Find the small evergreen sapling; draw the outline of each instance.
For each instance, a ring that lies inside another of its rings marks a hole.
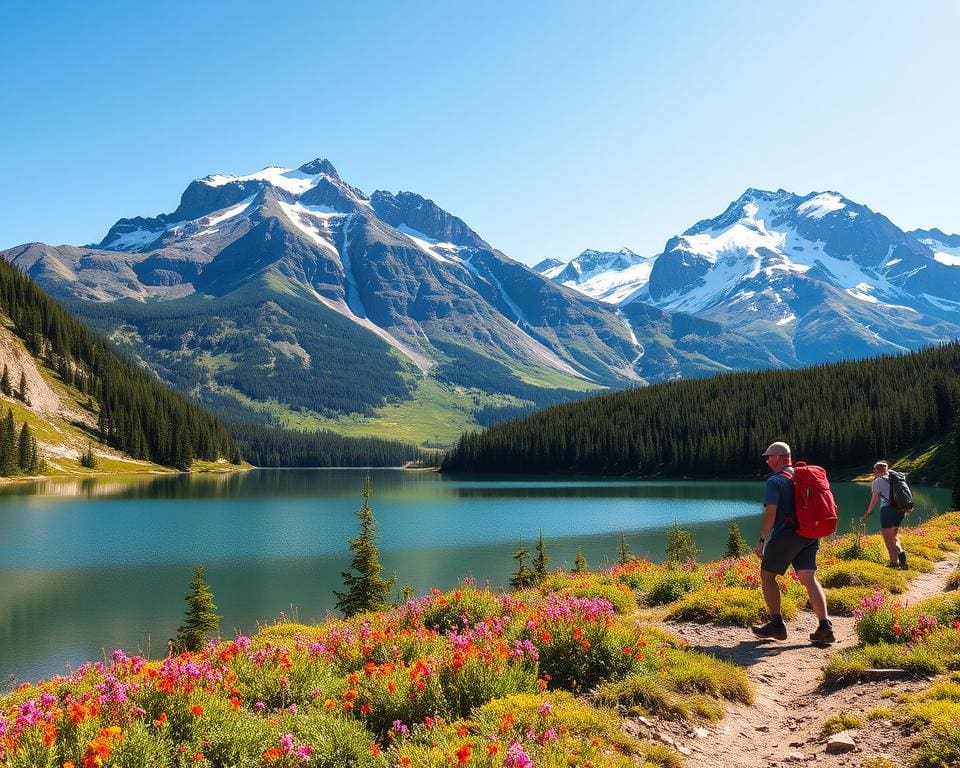
[[[676,518],[674,525],[668,534],[666,550],[668,565],[675,567],[690,561],[696,562],[699,551],[690,532],[680,527]]]
[[[190,591],[185,597],[188,607],[185,613],[184,623],[177,629],[176,644],[177,650],[198,651],[205,645],[208,635],[219,636],[219,621],[221,617],[217,615],[212,593],[205,581],[204,566],[198,566],[190,585]]]
[[[745,540],[736,522],[731,522],[729,529],[727,546],[725,554],[725,558],[740,558],[749,556],[752,550]]]
[[[582,548],[578,548],[577,554],[574,562],[574,566],[571,572],[577,574],[582,574],[588,572],[587,562],[582,552]]]
[[[390,594],[396,581],[395,573],[388,579],[382,578],[383,570],[376,541],[377,533],[376,521],[368,501],[373,493],[371,482],[368,476],[361,492],[363,502],[356,515],[361,525],[360,534],[355,538],[349,540],[349,548],[354,553],[351,563],[352,571],[343,571],[342,576],[347,590],[343,593],[335,591],[336,607],[347,617],[366,612],[383,610],[387,608]]]
[[[620,566],[625,565],[635,558],[633,556],[630,552],[626,541],[624,532],[621,530],[618,551],[618,557],[617,561]]]
[[[535,574],[526,564],[525,560],[530,555],[529,551],[524,547],[521,539],[518,545],[518,549],[512,554],[512,558],[518,561],[518,567],[511,577],[510,582],[510,586],[515,589],[524,589],[533,585],[535,581]]]
[[[550,559],[545,553],[545,547],[541,528],[536,549],[536,555],[533,562],[533,572],[537,583],[541,583],[548,575],[548,566]]]

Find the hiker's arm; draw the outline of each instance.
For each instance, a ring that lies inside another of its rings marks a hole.
[[[760,534],[760,538],[754,550],[755,554],[760,558],[762,558],[765,545],[773,525],[776,513],[777,504],[769,504],[764,506],[764,511],[761,518]]]
[[[866,511],[862,518],[862,521],[865,525],[868,520],[878,502],[880,497],[880,492],[874,491],[871,498]]]

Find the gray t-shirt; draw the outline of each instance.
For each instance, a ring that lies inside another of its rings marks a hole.
[[[888,477],[884,475],[874,478],[871,485],[872,492],[880,494],[881,498],[880,506],[891,506],[890,495],[890,486]]]

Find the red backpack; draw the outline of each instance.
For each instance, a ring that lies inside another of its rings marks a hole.
[[[816,465],[808,465],[804,462],[798,462],[793,465],[794,471],[793,475],[795,507],[795,519],[791,521],[798,535],[806,538],[817,539],[828,536],[836,531],[838,522],[838,509],[824,468]],[[781,476],[789,477],[789,473],[781,473]]]

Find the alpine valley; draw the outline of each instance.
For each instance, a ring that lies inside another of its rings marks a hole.
[[[462,221],[418,194],[377,191],[369,196],[342,180],[329,161],[317,159],[294,170],[273,167],[245,176],[212,175],[190,183],[172,214],[118,220],[98,245],[79,247],[29,243],[2,253],[83,319],[152,368],[160,377],[228,419],[303,428],[331,428],[344,434],[387,436],[426,444],[449,445],[468,427],[600,390],[748,367],[767,367],[782,364],[759,345],[713,322],[635,302],[621,309],[550,281],[492,247]]]
[[[472,427],[598,391],[733,370],[782,367],[917,348],[960,335],[960,239],[933,230],[904,233],[883,217],[834,193],[804,196],[750,190],[717,218],[699,222],[654,257],[588,251],[568,264],[550,260],[530,269],[492,247],[463,221],[416,193],[376,191],[369,196],[342,180],[330,161],[317,159],[294,170],[272,167],[244,176],[212,175],[189,183],[173,213],[118,220],[98,245],[79,247],[29,243],[1,254],[165,380],[229,420],[395,438],[444,447]]]
[[[701,221],[667,242],[662,253],[644,258],[626,249],[613,253],[588,250],[566,264],[550,259],[534,268],[555,281],[612,304],[626,314],[637,302],[715,322],[769,349],[781,365],[794,366],[913,350],[960,337],[960,236],[947,235],[936,229],[904,232],[885,217],[832,191],[801,196],[780,189],[775,192],[749,189],[719,216]]]

